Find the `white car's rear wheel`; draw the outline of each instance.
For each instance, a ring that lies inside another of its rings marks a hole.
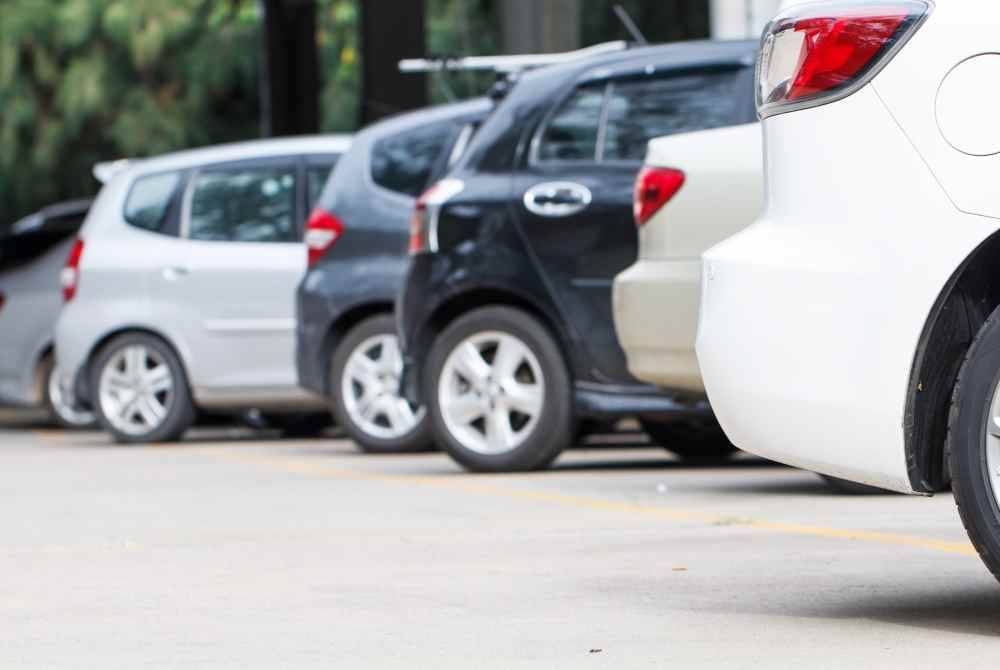
[[[969,536],[981,557],[994,576],[1000,579],[1000,308],[993,313],[980,330],[969,351],[959,374],[953,394],[946,451],[949,455],[953,491],[960,514]]]
[[[185,373],[175,352],[160,339],[144,333],[131,333],[117,337],[101,350],[93,366],[92,386],[95,408],[102,425],[119,443],[167,442],[177,440],[193,423],[195,415]]]

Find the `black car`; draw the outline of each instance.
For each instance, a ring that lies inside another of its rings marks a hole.
[[[727,457],[734,451],[715,423],[705,398],[664,393],[631,378],[614,330],[611,301],[612,279],[637,259],[637,231],[632,212],[634,182],[650,138],[755,122],[752,88],[756,42],[697,42],[631,49],[525,74],[480,130],[466,154],[447,178],[434,185],[418,202],[411,245],[412,261],[396,306],[405,357],[405,393],[411,401],[425,400],[437,443],[467,468],[482,471],[528,470],[548,466],[570,442],[580,421],[633,415],[654,426],[655,437],[680,456],[703,460]]]
[[[366,452],[420,451],[431,444],[425,410],[401,397],[399,389],[402,360],[396,337],[393,304],[406,270],[410,217],[417,196],[458,161],[474,132],[493,106],[489,100],[479,99],[412,112],[373,125],[354,136],[350,150],[341,158],[321,194],[305,230],[310,268],[298,288],[297,367],[300,386],[329,398],[338,422]]]

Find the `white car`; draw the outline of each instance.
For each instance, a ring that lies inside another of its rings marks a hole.
[[[748,108],[745,121],[729,127],[658,138],[649,143],[645,164],[637,179],[634,205],[636,222],[639,226],[639,261],[614,278],[613,303],[616,332],[627,358],[629,372],[639,379],[658,386],[703,397],[705,390],[695,351],[702,273],[701,256],[708,248],[750,225],[762,209],[763,191],[760,127]],[[752,107],[752,90],[746,89],[747,108]]]
[[[764,128],[767,194],[765,211],[753,226],[706,253],[698,353],[710,400],[725,430],[737,446],[773,459],[863,483],[909,493],[931,493],[946,485],[949,475],[969,534],[993,573],[1000,573],[1000,320],[1000,286],[995,278],[1000,255],[1000,192],[994,183],[1000,163],[1000,128],[995,111],[1000,93],[1000,56],[996,52],[1000,4],[963,0],[939,2],[887,0],[876,3],[825,2],[799,6],[780,15],[767,27],[758,72],[758,100]]]
[[[131,163],[102,174],[107,180],[84,223],[61,276],[66,304],[56,326],[56,354],[63,385],[94,409],[103,427],[119,442],[169,441],[179,438],[194,421],[196,410],[239,411],[252,408],[274,413],[274,423],[300,434],[321,428],[324,422],[325,409],[323,400],[298,388],[294,357],[295,290],[306,269],[307,251],[302,239],[304,221],[338,158],[350,146],[347,136],[327,136],[248,142],[183,152]]]

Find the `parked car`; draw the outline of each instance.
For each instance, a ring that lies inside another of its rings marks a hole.
[[[94,409],[103,427],[120,443],[177,440],[194,421],[196,410],[216,412],[258,408],[287,430],[299,434],[318,431],[331,421],[321,398],[306,393],[297,386],[294,361],[294,292],[306,266],[306,249],[301,239],[304,220],[339,156],[348,148],[350,139],[341,135],[238,143],[187,151],[131,163],[115,174],[102,189],[69,256],[62,278],[66,303],[56,328],[56,349],[61,373],[77,398]]]
[[[91,205],[91,199],[81,199],[51,205],[15,223],[0,238],[0,403],[25,407],[45,407],[55,422],[66,428],[89,428],[96,424],[94,414],[74,408],[58,383],[59,375],[55,373],[53,332],[62,304],[60,272],[78,231]]]
[[[639,231],[639,260],[615,278],[613,292],[614,321],[618,337],[626,356],[629,370],[637,379],[669,389],[680,390],[704,396],[705,390],[695,352],[695,345],[701,289],[701,253],[752,223],[763,207],[763,180],[761,130],[753,115],[744,124],[654,139],[650,142],[645,164],[636,181],[633,208]]]
[[[752,76],[755,42],[698,42],[628,50],[527,73],[487,120],[452,173],[420,197],[415,210],[409,272],[396,306],[406,362],[404,386],[410,400],[425,399],[437,443],[467,469],[487,471],[524,470],[546,467],[569,444],[579,421],[637,415],[655,440],[685,459],[720,459],[732,454],[732,447],[715,426],[707,403],[695,394],[661,392],[632,378],[614,332],[611,305],[611,279],[637,259],[637,233],[632,214],[632,189],[650,138],[738,125],[753,121]]]
[[[992,181],[1000,159],[990,82],[1000,69],[994,46],[1000,6],[961,0],[946,3],[894,0],[875,4],[827,2],[792,7],[766,28],[758,80],[758,105],[764,121],[767,205],[758,222],[705,254],[703,300],[697,350],[710,399],[725,430],[738,446],[761,455],[849,480],[908,493],[930,494],[951,483],[967,530],[991,571],[1000,574],[1000,459],[998,373],[1000,366],[999,293],[995,267],[1000,259],[1000,202]]]
[[[393,303],[406,271],[410,215],[417,197],[460,158],[474,132],[493,106],[488,100],[479,99],[404,114],[373,125],[359,133],[331,175],[307,224],[306,241],[309,248],[310,268],[298,288],[297,366],[300,385],[327,398],[338,423],[364,451],[374,452],[419,451],[430,446],[429,426],[424,409],[402,397],[398,386],[403,364],[396,336]]]

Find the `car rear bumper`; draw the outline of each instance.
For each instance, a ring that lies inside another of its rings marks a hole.
[[[627,356],[629,371],[640,380],[666,388],[703,393],[704,387],[695,352],[695,344],[700,296],[701,264],[700,259],[642,259],[619,275],[614,281],[613,298],[615,325],[619,340]]]

